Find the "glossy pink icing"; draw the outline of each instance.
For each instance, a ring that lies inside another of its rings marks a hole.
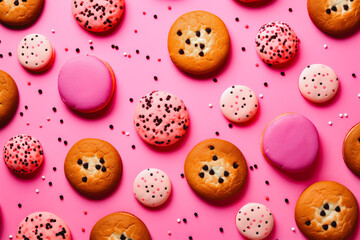
[[[182,100],[170,93],[155,91],[141,98],[136,107],[134,115],[134,122],[136,130],[140,137],[147,143],[158,146],[169,146],[179,141],[186,133],[189,126],[189,115],[186,107]]]
[[[114,27],[119,22],[124,11],[124,0],[72,0],[72,13],[77,22],[84,28],[90,31],[95,32],[103,32],[108,30]]]
[[[168,199],[171,193],[171,183],[169,178],[166,173],[158,169],[151,168],[141,171],[137,176],[134,181],[133,189],[134,195],[139,202],[144,205],[150,207],[156,207],[161,205],[165,203]]]
[[[239,211],[236,216],[236,225],[240,233],[246,238],[252,240],[260,240],[268,237],[272,231],[274,224],[274,219],[272,214],[270,210],[265,206],[261,204],[257,203],[248,203],[242,207]]]
[[[53,240],[71,240],[71,234],[69,229],[65,222],[60,218],[53,213],[45,212],[36,212],[29,215],[20,223],[16,236],[16,240],[21,240],[28,239],[32,240],[39,239],[41,237],[40,239]]]
[[[72,59],[63,65],[58,77],[58,89],[62,100],[72,109],[82,112],[94,112],[106,106],[110,100],[114,92],[115,84],[110,70],[103,61],[94,56],[80,56]]]
[[[254,92],[249,88],[245,86],[236,85],[228,88],[224,91],[221,97],[220,102],[220,107],[223,114],[227,119],[233,122],[238,122],[238,123],[250,121],[256,114],[258,109],[258,100]]]
[[[304,116],[297,114],[284,114],[273,120],[265,129],[262,136],[262,150],[264,154],[271,163],[282,170],[292,172],[298,172],[304,170],[312,164],[315,160],[318,152],[319,144],[319,138],[317,130],[313,123]]]
[[[54,56],[54,50],[50,41],[44,36],[40,34],[29,34],[21,40],[18,46],[18,59],[21,65],[25,68],[32,71],[40,71],[45,70],[52,64]]]
[[[306,67],[301,74],[299,78],[299,89],[304,98],[312,102],[317,103],[322,103],[326,102],[330,100],[335,96],[338,91],[339,87],[339,83],[337,75],[334,70],[327,66],[322,64],[313,64]]]
[[[44,158],[43,149],[39,141],[33,137],[25,134],[21,134],[13,137],[8,141],[4,147],[3,152],[3,157],[6,164],[9,169],[13,172],[17,174],[29,174],[34,172],[42,165]]]
[[[289,25],[280,21],[276,21],[268,23],[262,26],[256,36],[255,42],[256,44],[256,50],[261,59],[265,62],[269,64],[281,64],[286,62],[292,59],[296,54],[298,50],[298,45],[299,41],[294,31],[291,29]]]

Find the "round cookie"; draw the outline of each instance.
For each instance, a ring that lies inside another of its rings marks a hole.
[[[257,203],[248,203],[241,208],[237,214],[236,219],[236,225],[239,231],[246,239],[253,240],[260,240],[265,238],[269,236],[272,231],[274,224],[274,219],[270,210],[265,206],[261,204]]]
[[[356,227],[358,220],[358,204],[356,199],[352,192],[344,186],[336,182],[328,181],[324,181],[320,182],[317,182],[308,187],[301,195],[298,200],[295,209],[295,217],[296,223],[301,232],[310,240],[343,240],[347,239]]]
[[[346,164],[349,169],[355,174],[359,177],[360,177],[360,123],[358,123],[348,132],[344,140],[343,147],[343,157]]]
[[[0,71],[0,128],[4,127],[12,118],[14,115],[17,109],[19,101],[19,94],[17,86],[15,82],[11,76],[5,72],[1,70]]]
[[[256,46],[256,50],[259,56],[265,63],[272,64],[281,64],[285,63],[289,61],[297,54],[299,41],[294,31],[290,27],[289,25],[280,21],[275,21],[264,25],[258,30],[257,36],[255,40]]]
[[[55,56],[55,52],[50,41],[44,36],[40,34],[30,34],[23,38],[18,47],[18,59],[21,65],[25,68],[31,71],[38,72],[44,71],[48,69],[52,64]]]
[[[27,216],[19,225],[18,230],[16,236],[16,240],[35,239],[41,239],[62,240],[71,240],[71,234],[69,229],[66,223],[60,218],[54,214],[49,212],[36,212]]]
[[[231,198],[239,192],[245,184],[247,177],[247,163],[242,153],[236,146],[229,142],[218,139],[208,139],[199,143],[191,150],[187,156],[184,167],[186,179],[193,191],[206,200],[223,200]]]
[[[115,88],[115,75],[110,65],[96,57],[87,55],[88,56],[79,56],[72,59],[65,63],[61,69],[58,78],[58,88],[60,96],[64,103],[74,110],[86,113],[96,112],[104,108],[110,101],[113,95]]]
[[[269,123],[264,130],[261,137],[261,149],[264,156],[271,164],[280,169],[287,172],[300,172],[305,170],[315,162],[319,147],[319,138],[317,130],[313,123],[308,119],[301,115],[293,113],[287,113],[279,116]]]
[[[72,0],[72,13],[77,22],[84,28],[89,31],[94,32],[102,32],[107,31],[112,28],[116,26],[121,19],[124,12],[125,4],[124,0]]]
[[[317,28],[326,33],[332,35],[347,34],[352,32],[357,29],[360,23],[360,17],[359,13],[360,9],[360,1],[356,0],[308,0],[307,5],[308,13],[312,21],[316,26]]]
[[[186,107],[182,100],[170,93],[158,91],[155,91],[141,98],[136,107],[134,115],[134,123],[137,132],[142,139],[149,144],[157,146],[169,146],[179,141],[186,133],[189,126],[189,115]]]
[[[115,212],[104,217],[97,222],[92,229],[90,236],[90,240],[116,239],[127,240],[151,240],[150,234],[146,226],[140,219],[133,215],[129,213],[125,212]]]
[[[30,136],[25,134],[21,134],[11,138],[4,147],[3,152],[3,158],[7,166],[13,173],[18,174],[24,175],[34,173],[42,164],[44,160],[43,148],[38,140]]]
[[[134,181],[133,189],[134,195],[139,202],[144,205],[148,207],[156,207],[161,205],[165,203],[168,199],[171,193],[171,183],[169,178],[166,173],[158,169],[152,168],[144,170],[138,174]]]
[[[172,61],[180,70],[186,73],[194,75],[202,75],[214,72],[222,66],[226,61],[230,53],[230,38],[226,27],[222,20],[213,14],[203,11],[192,11],[180,16],[173,24],[169,32],[168,39],[168,50]]]
[[[258,100],[254,92],[248,87],[239,85],[235,85],[228,88],[224,91],[221,97],[220,102],[221,110],[224,116],[229,120],[233,122],[240,123],[246,122],[252,119],[256,115],[258,108]]]
[[[64,167],[65,174],[67,179],[74,189],[86,197],[95,198],[100,198],[106,196],[112,192],[117,186],[119,184],[122,173],[122,163],[121,158],[117,150],[109,143],[99,139],[87,138],[79,141],[72,146],[67,155],[65,160]]]
[[[7,26],[14,27],[27,27],[34,23],[38,18],[42,10],[44,4],[44,0],[0,0],[0,22]]]
[[[338,91],[339,87],[339,83],[338,78],[334,70],[327,66],[322,64],[313,64],[306,67],[301,74],[299,78],[299,89],[304,98],[305,98],[311,102],[318,103],[324,103],[329,101],[335,96]]]

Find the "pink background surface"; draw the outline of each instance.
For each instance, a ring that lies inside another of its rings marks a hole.
[[[0,69],[7,71],[16,80],[20,93],[19,108],[11,123],[0,131],[0,146],[4,145],[10,137],[20,133],[27,133],[39,139],[44,147],[45,163],[39,174],[34,179],[24,180],[15,177],[3,164],[0,168],[1,183],[0,194],[1,218],[0,239],[7,239],[11,233],[15,238],[17,227],[23,218],[32,212],[41,210],[53,212],[66,221],[75,240],[87,239],[92,227],[99,218],[116,211],[128,211],[142,219],[148,227],[154,239],[187,239],[191,236],[195,239],[242,239],[235,226],[235,214],[246,202],[258,202],[266,205],[273,211],[276,224],[270,239],[305,239],[296,226],[293,215],[297,198],[308,185],[319,180],[333,180],[344,184],[360,199],[359,179],[348,170],[342,159],[342,141],[348,130],[359,121],[359,77],[354,78],[350,75],[355,72],[360,77],[358,58],[360,51],[358,45],[360,32],[345,39],[334,39],[320,32],[311,22],[306,12],[306,1],[288,0],[275,0],[264,6],[251,8],[232,0],[216,1],[190,0],[127,0],[124,20],[112,33],[104,36],[97,36],[82,29],[71,16],[70,1],[46,1],[41,18],[30,28],[23,30],[10,30],[0,25],[0,53],[4,55],[0,62]],[[215,76],[219,82],[213,82],[211,77],[199,80],[190,77],[178,71],[169,58],[167,50],[167,35],[171,25],[179,15],[192,10],[205,10],[216,14],[225,22],[231,36],[232,52],[228,63],[221,73]],[[248,181],[241,195],[226,204],[212,205],[202,200],[193,193],[185,179],[180,177],[187,154],[195,144],[204,139],[215,137],[216,130],[220,133],[219,138],[233,142],[244,153],[249,167],[257,163],[258,169],[249,172]],[[283,112],[296,112],[304,115],[313,121],[319,132],[321,146],[317,164],[312,171],[300,176],[289,176],[270,166],[261,155],[259,140],[262,130],[268,122]],[[77,54],[75,48],[80,48],[80,54],[93,54],[108,62],[114,69],[117,80],[115,95],[109,107],[99,117],[86,118],[68,109],[60,99],[57,88],[57,75],[62,65]],[[77,141],[87,137],[100,138],[112,143],[118,150],[123,159],[124,171],[119,188],[109,197],[99,201],[85,199],[72,189],[65,177],[63,170],[63,162],[69,148]],[[133,112],[138,99],[152,90],[163,90],[171,92],[183,99],[189,110],[191,121],[188,135],[179,147],[170,151],[158,151],[145,144],[137,135],[133,126]],[[255,51],[254,39],[260,26],[274,20],[283,20],[291,26],[301,40],[299,54],[291,65],[283,69],[271,68],[261,62]],[[306,101],[300,94],[297,86],[299,75],[306,66],[313,63],[322,63],[330,66],[339,74],[340,90],[335,100],[327,106],[316,106]],[[229,122],[223,117],[219,108],[219,99],[224,89],[235,84],[245,85],[265,97],[259,101],[260,109],[256,118],[250,125],[228,127]],[[173,185],[173,193],[169,201],[163,208],[152,210],[141,206],[133,196],[132,189],[133,180],[140,171],[150,167],[158,168],[168,173]],[[53,66],[46,73],[38,75],[31,74],[21,67],[16,57],[17,45],[24,36],[36,32],[47,36],[54,45],[57,55]],[[356,230],[350,239],[360,239],[360,231]],[[187,223],[176,223],[178,218],[187,218]],[[339,113],[347,113],[349,118],[339,118]],[[90,38],[93,42],[94,50],[90,51]],[[119,50],[111,49],[112,44],[118,45]],[[131,54],[131,58],[124,57],[123,52]],[[128,131],[131,135],[125,136],[121,131]],[[43,89],[43,95],[38,94],[38,89]],[[328,126],[328,121],[333,121],[333,126]],[[54,184],[51,188],[48,184],[49,180]],[[289,199],[289,205],[284,202],[285,198]],[[53,106],[57,108],[56,114],[52,110]],[[113,131],[109,127],[110,123],[114,125]],[[328,49],[324,49],[323,44],[328,44]],[[63,195],[65,200],[60,200],[59,195]],[[280,75],[281,70],[285,72],[285,76]],[[134,143],[136,150],[130,148]],[[196,219],[194,212],[200,214]],[[270,86],[264,86],[265,80]],[[63,142],[57,142],[60,136]],[[210,102],[215,107],[209,108]],[[223,227],[223,234],[218,228]],[[235,22],[237,16],[241,21]],[[43,174],[47,179],[41,180]],[[64,140],[69,143],[65,147]],[[265,184],[266,179],[271,185]],[[39,188],[39,194],[34,193]],[[264,200],[269,195],[269,201]],[[290,231],[295,226],[295,232]]]

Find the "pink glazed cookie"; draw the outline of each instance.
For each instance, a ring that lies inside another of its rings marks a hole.
[[[308,119],[301,115],[293,113],[285,113],[276,118],[266,126],[261,137],[261,149],[264,156],[271,164],[287,172],[300,172],[308,168],[315,160],[317,156],[319,145],[319,138],[317,130],[313,123]]]
[[[44,36],[40,34],[30,34],[23,38],[18,47],[18,59],[21,65],[25,68],[31,71],[38,72],[44,71],[48,69],[52,64],[55,56],[55,52],[50,41]]]
[[[82,56],[76,57],[65,63],[60,72],[58,78],[58,89],[62,100],[71,108],[77,111],[88,113],[98,111],[105,107],[110,101],[113,95],[115,88],[115,76],[111,67],[105,62],[94,56]]]
[[[24,239],[33,240],[39,239],[54,240],[71,240],[71,234],[69,229],[65,222],[60,218],[53,213],[45,212],[36,212],[27,216],[19,225],[18,230],[16,236],[16,240],[26,240]]]
[[[246,238],[252,240],[260,240],[265,238],[269,236],[273,228],[274,224],[274,219],[270,210],[265,206],[261,204],[257,203],[249,203],[244,205],[237,214],[236,219],[236,225],[240,233]]]
[[[339,87],[339,83],[338,78],[334,70],[327,66],[322,64],[313,64],[306,67],[301,74],[299,78],[299,89],[304,98],[312,102],[317,103],[324,103],[330,100],[335,96],[338,91]]]
[[[13,173],[18,174],[29,174],[35,172],[42,164],[44,159],[43,152],[43,148],[38,140],[26,134],[21,134],[23,135],[18,135],[11,138],[4,147],[3,153],[3,157],[5,162],[7,166]]]
[[[84,28],[89,31],[96,32],[103,32],[108,30],[116,26],[121,19],[124,11],[124,0],[72,0],[72,13],[77,22]]]
[[[171,193],[171,183],[169,177],[163,171],[153,168],[143,170],[143,171],[139,173],[135,179],[133,187],[134,195],[139,202],[144,205],[148,207],[156,207],[161,205],[165,203],[168,199]]]
[[[141,98],[136,107],[134,115],[134,123],[137,132],[142,139],[149,144],[157,146],[169,146],[179,141],[186,133],[189,126],[189,115],[186,107],[182,100],[170,93],[157,91],[155,91]]]
[[[296,55],[298,48],[299,41],[294,31],[290,27],[289,25],[280,21],[274,21],[276,22],[271,22],[262,26],[259,31],[255,40],[256,44],[256,50],[259,56],[265,63],[272,64],[281,64],[286,62],[292,59]]]
[[[246,122],[252,119],[256,115],[258,108],[258,100],[254,92],[248,87],[239,85],[235,85],[228,88],[224,91],[221,97],[220,102],[221,110],[224,116],[229,120],[233,122],[240,123]]]

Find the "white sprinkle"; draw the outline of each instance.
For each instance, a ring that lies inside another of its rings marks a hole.
[[[168,231],[168,235],[170,236],[171,235],[171,231]]]
[[[179,219],[177,219],[177,222],[180,223],[182,221]]]
[[[11,235],[9,235],[9,239],[12,239],[14,237]]]
[[[47,117],[47,121],[50,121],[50,119],[51,118]]]
[[[344,113],[344,117],[347,118],[348,116],[348,114],[346,113]]]
[[[213,106],[210,102],[209,107],[210,108],[214,107]]]
[[[38,194],[39,193],[39,189],[36,189],[36,193]]]
[[[341,118],[343,118],[343,114],[340,113],[339,116]]]
[[[55,33],[55,29],[51,29],[51,32],[54,33]]]
[[[295,232],[295,228],[293,227],[290,229],[294,232]]]
[[[123,55],[126,57],[127,55],[127,53],[125,51]]]
[[[42,176],[42,180],[45,180],[45,176]]]
[[[131,134],[128,132],[126,132],[126,136],[129,136]]]
[[[89,44],[92,44],[94,42],[91,40],[89,40]]]
[[[324,48],[324,49],[328,49],[328,47],[325,43]]]
[[[262,99],[263,98],[263,94],[261,94],[258,96]]]
[[[360,92],[358,95],[359,99],[360,97]]]
[[[332,121],[330,121],[328,122],[329,126],[332,126],[333,122],[332,124]]]

